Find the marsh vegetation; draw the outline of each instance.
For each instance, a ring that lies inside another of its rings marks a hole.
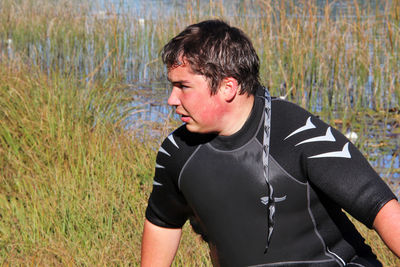
[[[344,132],[357,132],[358,138],[355,143],[396,193],[400,196],[400,27],[400,0],[395,0],[361,4],[357,1],[330,1],[316,6],[312,1],[282,1],[260,0],[231,2],[217,1],[152,1],[152,8],[135,4],[135,9],[114,4],[94,4],[89,1],[43,0],[1,0],[0,5],[0,265],[139,265],[140,241],[145,207],[151,187],[155,156],[161,138],[179,124],[164,103],[168,92],[164,68],[158,54],[163,44],[187,25],[207,18],[221,18],[243,29],[253,41],[262,63],[261,78],[273,95],[284,97],[305,107]],[[210,266],[206,245],[185,226],[185,234],[175,262],[179,266]],[[400,262],[377,238],[375,233],[357,224],[385,266],[399,266]]]

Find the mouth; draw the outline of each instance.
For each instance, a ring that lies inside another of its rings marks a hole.
[[[181,117],[181,121],[186,122],[186,123],[189,122],[190,118],[189,116],[183,115]]]
[[[179,113],[178,111],[177,114],[181,116],[181,121],[186,122],[188,122],[189,121],[191,117],[187,115]]]

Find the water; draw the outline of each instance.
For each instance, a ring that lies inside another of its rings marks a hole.
[[[134,16],[143,16],[147,17],[158,13],[160,6],[165,7],[164,12],[167,16],[177,12],[178,13],[182,13],[187,12],[187,7],[188,3],[194,7],[210,11],[210,6],[222,5],[227,8],[231,8],[236,12],[242,12],[244,16],[253,16],[256,14],[260,14],[257,9],[256,13],[249,12],[248,8],[258,8],[260,1],[258,0],[189,0],[145,0],[97,0],[93,6],[93,11],[96,12],[103,11],[112,8],[122,13],[128,13]],[[344,14],[351,16],[350,12],[354,12],[349,7],[348,0],[318,0],[311,3],[319,9],[319,16],[324,16],[324,9],[328,3],[333,16]],[[366,1],[362,0],[357,0],[360,10],[365,9],[369,7],[373,10],[384,10],[385,6],[384,1],[376,0],[370,0]],[[295,0],[291,1],[283,1],[288,6],[292,4],[299,8],[308,8],[308,2],[303,0]],[[287,8],[287,12],[291,13],[291,9]]]

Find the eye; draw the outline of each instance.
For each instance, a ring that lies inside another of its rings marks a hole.
[[[188,85],[180,83],[181,82],[175,82],[177,83],[172,83],[172,88],[173,88],[175,87],[181,89],[179,90],[184,90],[190,88]]]
[[[184,90],[188,88],[189,88],[189,86],[185,84],[181,83],[179,83],[175,85],[182,90]]]

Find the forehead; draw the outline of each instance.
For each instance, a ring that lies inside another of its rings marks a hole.
[[[173,67],[168,68],[168,80],[171,82],[181,82],[185,81],[190,82],[198,82],[199,80],[206,81],[206,80],[205,76],[198,74],[194,73],[192,69],[188,63],[184,63],[180,65],[171,66]]]

